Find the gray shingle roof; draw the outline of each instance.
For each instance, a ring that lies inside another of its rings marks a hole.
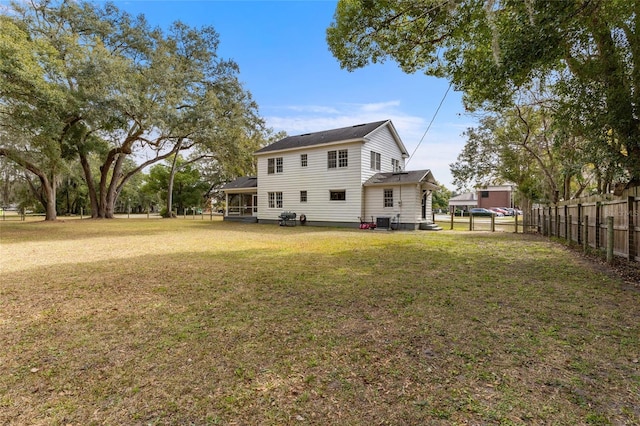
[[[256,154],[274,151],[293,149],[347,140],[353,140],[362,139],[369,134],[389,121],[389,120],[375,122],[362,124],[341,128],[310,133],[294,136],[290,136],[258,150]]]
[[[467,192],[450,198],[450,201],[475,201],[477,200],[475,192]]]
[[[222,190],[236,189],[240,189],[257,188],[257,177],[240,177],[222,186]]]
[[[415,184],[425,182],[436,183],[429,169],[422,170],[399,172],[378,173],[371,177],[364,184],[364,186],[400,184]]]

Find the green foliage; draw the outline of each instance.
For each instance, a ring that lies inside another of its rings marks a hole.
[[[0,77],[0,104],[6,117],[0,130],[7,135],[0,142],[0,153],[47,182],[55,205],[55,190],[68,162],[81,163],[93,217],[112,217],[117,200],[129,180],[145,168],[183,150],[190,150],[194,160],[215,162],[221,171],[232,174],[245,172],[252,167],[251,154],[263,144],[268,134],[255,102],[239,81],[237,64],[218,56],[219,36],[212,27],[192,28],[177,21],[166,31],[150,27],[143,16],[133,17],[109,3],[103,5],[62,0],[10,4],[10,16],[0,16]],[[126,164],[134,154],[147,158],[132,168]]]
[[[193,207],[203,207],[206,200],[205,196],[210,185],[202,179],[200,171],[191,163],[185,163],[185,161],[179,158],[177,164],[177,170],[174,179],[172,198],[172,210],[177,211],[178,214],[183,214],[185,209],[190,209]],[[167,194],[166,190],[169,184],[170,166],[160,164],[152,167],[141,189],[141,193],[145,194],[149,197],[156,196],[165,202],[167,198]]]
[[[448,207],[449,200],[452,195],[451,191],[439,184],[439,188],[433,191],[432,198],[432,209],[443,209],[448,210],[449,206]]]
[[[623,0],[512,1],[499,0],[443,2],[438,0],[388,1],[342,0],[337,6],[333,22],[326,32],[330,49],[343,67],[350,70],[393,58],[405,72],[422,71],[429,75],[449,78],[457,90],[463,91],[466,108],[491,110],[499,114],[508,113],[524,90],[535,90],[539,83],[546,85],[556,103],[553,113],[555,122],[563,124],[573,138],[583,138],[582,148],[593,158],[599,156],[608,165],[601,175],[614,176],[619,180],[640,179],[640,75],[637,71],[640,54],[636,23],[640,10],[640,3]]]

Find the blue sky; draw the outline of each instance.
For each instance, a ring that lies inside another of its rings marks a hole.
[[[116,5],[134,15],[144,14],[151,25],[166,28],[176,19],[195,27],[212,25],[220,35],[219,56],[236,61],[240,67],[240,78],[256,100],[268,126],[277,131],[284,130],[290,135],[323,130],[391,118],[410,154],[414,152],[448,87],[448,82],[421,74],[409,75],[403,73],[394,62],[369,66],[351,73],[341,68],[328,49],[325,37],[333,16],[337,2],[328,0],[266,1],[174,1],[133,1],[115,1]],[[464,144],[462,132],[475,123],[472,117],[465,115],[460,93],[450,90],[429,131],[408,164],[407,169],[431,169],[436,179],[450,189],[454,189],[448,164],[455,161]]]

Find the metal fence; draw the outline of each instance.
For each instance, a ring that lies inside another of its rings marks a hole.
[[[608,194],[564,201],[554,205],[533,207],[532,212],[532,224],[540,234],[564,239],[570,244],[578,244],[583,246],[585,250],[589,248],[606,252],[609,259],[613,256],[623,257],[640,263],[640,187],[634,187],[626,190],[619,196]]]

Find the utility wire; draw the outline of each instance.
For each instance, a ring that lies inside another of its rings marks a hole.
[[[447,96],[448,93],[452,85],[452,83],[450,83],[447,89],[436,110],[427,128],[422,136],[422,137],[409,158],[405,163],[405,167],[410,161],[413,157],[423,141],[425,137],[436,117]]]

